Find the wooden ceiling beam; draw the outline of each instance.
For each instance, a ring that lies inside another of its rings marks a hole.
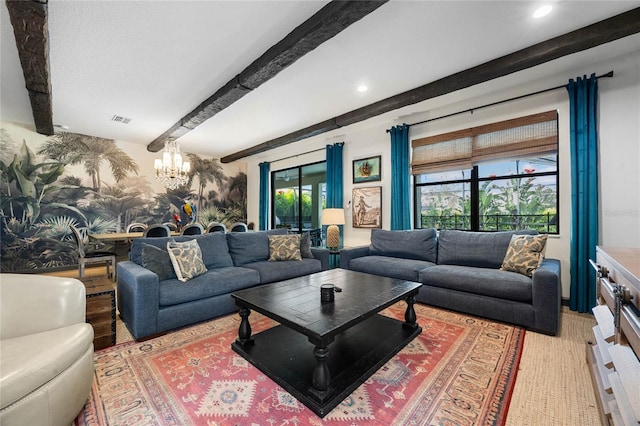
[[[221,88],[154,140],[147,147],[148,151],[156,152],[163,148],[167,140],[181,137],[264,83],[274,77],[281,71],[321,44],[330,39],[352,24],[366,16],[388,1],[384,0],[351,1],[333,0],[277,43]]]
[[[450,93],[554,60],[564,56],[586,50],[640,32],[640,7],[582,28],[545,41],[435,81],[422,86],[346,113],[325,121],[240,151],[221,158],[221,163],[227,163],[323,133],[320,129],[333,130],[337,128],[350,125],[396,109]],[[333,126],[323,126],[323,123],[333,123]]]
[[[49,56],[48,11],[48,0],[5,0],[12,26],[25,81],[25,85],[28,92],[32,109],[36,131],[41,134],[48,135],[54,135]]]

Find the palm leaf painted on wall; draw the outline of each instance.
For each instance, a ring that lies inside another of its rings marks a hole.
[[[127,176],[129,172],[138,173],[138,167],[134,160],[118,147],[113,140],[67,132],[59,132],[46,141],[40,149],[38,153],[67,164],[82,164],[92,180],[92,186],[97,192],[101,192],[102,184],[100,170],[103,163],[108,163],[114,178],[118,182]]]
[[[188,156],[191,166],[190,177],[198,177],[198,190],[196,204],[197,211],[203,207],[201,202],[204,198],[204,191],[206,186],[210,183],[215,183],[218,187],[220,192],[225,186],[227,178],[220,164],[217,159],[204,159],[197,155],[189,153]]]

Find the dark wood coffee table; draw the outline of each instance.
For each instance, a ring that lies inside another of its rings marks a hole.
[[[322,418],[326,415],[421,332],[413,306],[421,283],[393,279],[342,269],[334,269],[306,276],[235,292],[232,296],[240,308],[241,321],[237,339],[231,347]],[[249,316],[252,309],[282,324],[252,335]],[[403,299],[407,302],[404,322],[378,314],[382,310]],[[343,292],[336,292],[334,302],[321,303],[320,285],[331,283],[341,288]]]

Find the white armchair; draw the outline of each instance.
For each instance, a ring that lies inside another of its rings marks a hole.
[[[89,395],[93,378],[93,329],[85,320],[85,286],[74,278],[62,278],[36,275],[0,274],[0,424],[4,426],[19,425],[70,425],[84,405]]]

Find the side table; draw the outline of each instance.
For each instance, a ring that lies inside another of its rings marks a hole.
[[[106,348],[116,344],[116,315],[115,292],[114,283],[107,277],[84,277],[80,279],[85,285],[86,289],[86,321],[91,324],[94,330],[94,349],[97,350]]]
[[[340,266],[340,251],[345,247],[328,247],[324,244],[323,247],[329,250],[330,260],[330,269],[337,268],[341,267]]]

